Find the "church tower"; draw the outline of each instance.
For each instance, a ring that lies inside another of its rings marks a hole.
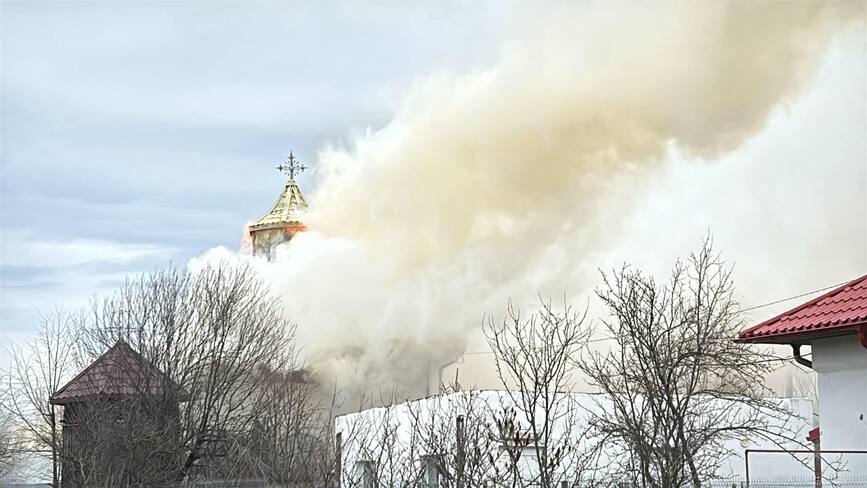
[[[291,151],[287,161],[277,166],[279,171],[290,177],[271,210],[249,227],[254,255],[266,257],[269,261],[274,259],[277,245],[291,241],[295,234],[306,229],[303,219],[307,204],[295,180],[295,175],[305,170],[305,166],[299,163]]]

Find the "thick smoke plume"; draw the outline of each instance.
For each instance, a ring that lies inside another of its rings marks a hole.
[[[297,236],[274,265],[259,264],[285,297],[308,353],[322,371],[348,382],[392,383],[423,378],[428,362],[439,364],[464,351],[469,332],[477,328],[484,314],[501,312],[509,297],[522,305],[541,293],[580,295],[592,288],[596,264],[589,256],[602,252],[624,211],[629,211],[629,195],[641,178],[661,165],[672,152],[709,161],[735,149],[764,127],[773,108],[794,96],[820,65],[826,44],[848,17],[859,14],[859,4],[830,4],[815,2],[703,2],[603,8],[585,4],[529,14],[496,65],[460,76],[434,75],[416,84],[389,124],[358,138],[348,148],[328,147],[319,154],[319,189],[312,197],[307,233]]]

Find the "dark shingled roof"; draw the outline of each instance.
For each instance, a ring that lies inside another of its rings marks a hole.
[[[99,397],[125,397],[141,395],[163,395],[166,384],[177,396],[179,401],[186,401],[189,394],[160,370],[147,361],[141,354],[134,350],[125,341],[120,340],[58,391],[49,399],[52,404],[60,405],[85,401]]]

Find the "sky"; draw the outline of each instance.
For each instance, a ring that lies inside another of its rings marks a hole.
[[[502,52],[522,46],[522,24],[529,10],[522,3],[422,3],[2,2],[2,30],[0,202],[0,335],[17,341],[31,335],[41,311],[81,305],[94,295],[110,292],[127,278],[170,262],[183,263],[218,245],[237,250],[244,225],[267,211],[285,180],[274,168],[290,151],[313,168],[298,180],[307,195],[315,193],[321,179],[314,162],[324,147],[349,147],[358,135],[378,130],[390,121],[413,85],[430,77],[470,73],[495,66]],[[581,267],[592,270],[628,261],[661,273],[710,231],[736,267],[736,276],[745,306],[757,305],[830,285],[867,273],[865,50],[862,25],[835,38],[815,75],[774,109],[764,127],[737,149],[712,162],[674,152],[633,191],[626,215],[611,240]],[[777,306],[752,313],[756,320],[781,308]]]
[[[0,332],[11,335],[32,331],[38,310],[49,311],[58,305],[75,306],[118,285],[128,276],[169,262],[182,263],[217,244],[237,249],[244,225],[269,209],[284,181],[274,168],[292,150],[307,166],[324,143],[340,144],[354,133],[385,123],[401,94],[415,77],[432,72],[470,69],[494,54],[498,34],[495,12],[486,7],[387,4],[374,9],[338,3],[84,2],[2,2],[2,276]],[[315,167],[298,179],[307,192],[316,186]]]

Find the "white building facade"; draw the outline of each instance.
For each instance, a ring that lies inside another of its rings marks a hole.
[[[843,463],[841,477],[867,480],[867,276],[862,276],[823,295],[741,332],[737,339],[743,342],[791,345],[795,360],[800,364],[815,371],[818,379],[818,401],[819,435],[817,442],[825,461]],[[806,352],[806,346],[810,346],[810,352]]]
[[[847,471],[867,476],[867,349],[851,335],[818,340],[812,342],[812,365],[818,376],[820,432],[821,448],[825,450],[842,450],[865,451],[861,454],[844,454],[840,456],[847,462]]]

